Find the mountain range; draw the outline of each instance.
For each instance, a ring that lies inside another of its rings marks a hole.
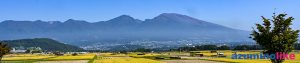
[[[163,13],[151,19],[142,20],[136,19],[128,15],[122,15],[107,21],[91,22],[86,22],[88,21],[70,19],[64,22],[60,21],[43,21],[39,20],[35,21],[22,21],[8,20],[0,22],[0,40],[26,39],[27,38],[49,38],[61,41],[62,42],[74,45],[90,44],[102,42],[100,43],[119,43],[131,41],[144,40],[156,41],[183,40],[192,40],[215,41],[245,41],[249,40],[250,32],[231,28],[217,24],[212,23],[207,21],[200,20],[195,18],[184,15],[173,13]]]

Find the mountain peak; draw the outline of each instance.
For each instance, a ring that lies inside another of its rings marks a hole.
[[[83,20],[77,20],[73,19],[69,19],[64,22],[72,22],[81,21],[85,21]]]
[[[128,15],[122,15],[120,16],[119,16],[115,18],[110,20],[110,21],[121,20],[134,20],[134,18]]]
[[[192,19],[196,19],[189,16],[175,13],[163,13],[158,16],[156,17],[160,17],[171,18],[181,18]]]
[[[180,15],[182,14],[172,13],[163,13],[158,16],[173,16],[171,15],[176,16]]]
[[[160,16],[155,17],[152,19],[150,20],[153,22],[157,22],[172,23],[187,24],[198,24],[206,21],[199,20],[195,18],[190,17],[186,15],[179,14],[175,13],[163,13],[159,15]]]
[[[135,19],[132,17],[128,15],[122,15],[120,16],[119,16],[108,21],[108,22],[112,22],[125,23],[136,22],[140,22],[140,20],[136,19]]]
[[[134,18],[128,15],[120,15],[119,18]]]
[[[80,23],[78,24],[82,23],[80,24],[85,23],[90,23],[83,20],[79,20],[69,19],[63,23]]]

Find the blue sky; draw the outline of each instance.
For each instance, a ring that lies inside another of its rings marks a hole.
[[[103,21],[108,20],[123,14],[129,15],[135,18],[143,20],[146,19],[150,19],[162,13],[177,13],[187,15],[199,19],[237,29],[246,30],[251,30],[255,23],[261,23],[261,19],[260,16],[265,16],[270,18],[273,12],[280,13],[286,13],[295,18],[294,24],[293,28],[300,29],[300,0],[0,0],[0,21],[9,20],[33,20],[56,21],[64,21],[68,19],[86,20],[90,22]]]

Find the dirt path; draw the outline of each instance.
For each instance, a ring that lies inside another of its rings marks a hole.
[[[218,62],[212,61],[198,60],[162,60],[163,62],[172,63],[225,63],[223,62]]]
[[[69,61],[44,61],[34,62],[37,63],[87,63],[89,61],[87,60],[71,60]]]

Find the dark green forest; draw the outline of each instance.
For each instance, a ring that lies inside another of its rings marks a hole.
[[[9,45],[9,47],[26,47],[24,48],[33,47],[39,47],[43,49],[45,51],[62,51],[66,52],[71,51],[83,51],[83,49],[76,46],[65,44],[55,40],[47,38],[35,38],[33,39],[27,39],[11,40],[4,40],[0,42],[2,42]]]

